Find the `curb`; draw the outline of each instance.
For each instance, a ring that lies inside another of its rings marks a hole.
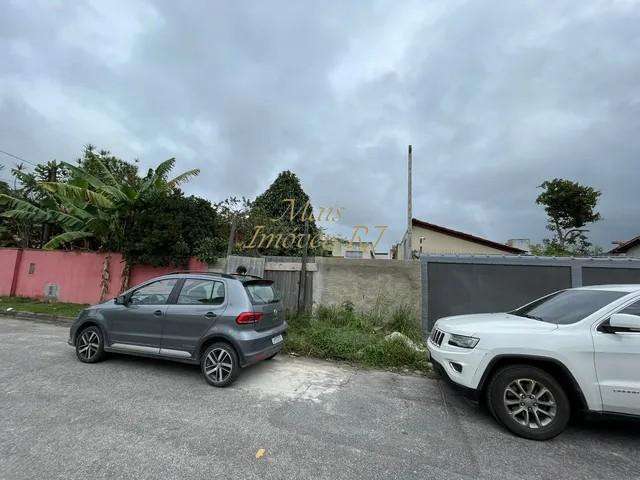
[[[13,311],[0,310],[0,316],[13,318],[20,319],[30,320],[47,323],[56,323],[60,324],[69,325],[74,322],[75,318],[73,317],[62,316],[46,314],[21,311]]]

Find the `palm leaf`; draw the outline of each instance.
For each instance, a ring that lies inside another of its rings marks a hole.
[[[25,221],[33,223],[39,223],[46,222],[50,219],[46,212],[36,212],[18,209],[14,209],[3,212],[0,217],[9,218],[20,221]]]
[[[63,206],[69,213],[75,217],[84,220],[82,221],[87,221],[94,217],[94,216],[85,209],[81,208],[71,204],[67,204]]]
[[[72,242],[80,239],[92,237],[95,235],[91,232],[83,231],[70,231],[61,234],[54,237],[45,244],[42,248],[50,250],[58,248],[64,244]]]
[[[74,174],[74,178],[82,180],[94,188],[94,189],[105,193],[115,200],[122,200],[127,201],[128,199],[119,187],[119,183],[103,163],[96,159],[96,163],[105,171],[105,175],[108,175],[109,184],[77,167],[66,162],[63,162],[64,167],[70,170]]]
[[[93,160],[98,167],[102,176],[107,184],[113,187],[117,187],[121,184],[115,177],[109,168],[96,156]]]
[[[102,194],[88,189],[68,184],[56,182],[41,182],[40,185],[46,190],[71,200],[80,200],[101,208],[114,208],[114,203],[109,198]]]
[[[173,168],[175,164],[175,158],[171,158],[164,161],[159,164],[154,171],[153,175],[157,178],[165,179],[168,174]]]
[[[57,223],[62,226],[66,230],[76,230],[84,226],[85,222],[78,218],[72,215],[62,212],[55,211],[50,213],[48,221]]]
[[[14,218],[22,220],[31,220],[39,222],[44,221],[48,218],[48,213],[34,205],[24,200],[18,199],[5,194],[0,194],[0,205],[6,205],[13,210],[3,212],[2,216],[9,218]]]
[[[193,169],[185,172],[177,176],[171,180],[167,182],[169,187],[175,187],[188,180],[200,174],[200,169]]]
[[[145,194],[151,187],[156,186],[156,180],[155,176],[151,175],[149,175],[142,183],[139,190],[138,190],[137,194],[139,197]]]

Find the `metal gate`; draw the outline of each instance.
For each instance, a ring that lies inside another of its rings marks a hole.
[[[422,285],[422,329],[428,334],[437,319],[451,315],[508,311],[546,294],[565,288],[603,284],[640,283],[640,259],[626,258],[563,258],[520,256],[470,256],[424,255],[420,257]]]

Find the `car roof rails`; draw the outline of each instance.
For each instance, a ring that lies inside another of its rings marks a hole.
[[[225,278],[238,278],[236,277],[255,279],[262,280],[263,278],[255,275],[234,273],[230,274],[223,273],[210,271],[186,270],[181,270],[170,272],[164,275],[185,274],[193,274],[208,275],[217,276]]]
[[[173,271],[165,274],[165,275],[188,274],[210,275],[214,276],[218,276],[227,278],[231,278],[231,276],[227,274],[223,273],[210,271],[192,270],[179,270],[177,271]]]

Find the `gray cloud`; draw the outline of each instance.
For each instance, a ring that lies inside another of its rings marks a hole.
[[[567,177],[602,189],[601,210],[604,220],[592,228],[592,239],[607,248],[610,241],[640,234],[640,206],[635,201],[640,170],[640,5],[635,2],[555,2],[541,7],[539,2],[406,2],[400,7],[392,1],[368,3],[257,2],[149,3],[118,2],[7,4],[0,20],[0,148],[33,160],[76,159],[84,143],[91,142],[127,159],[139,158],[144,167],[175,155],[180,170],[199,166],[204,172],[185,189],[216,202],[230,195],[256,196],[285,168],[297,172],[316,206],[344,206],[343,222],[324,226],[346,235],[353,224],[390,225],[385,244],[399,240],[405,221],[405,155],[407,143],[414,143],[414,215],[427,220],[501,241],[514,237],[529,237],[538,242],[545,235],[543,210],[534,205],[538,185],[546,178]]]

